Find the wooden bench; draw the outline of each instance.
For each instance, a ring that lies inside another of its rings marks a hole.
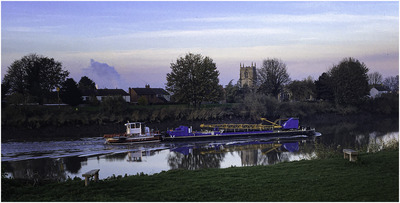
[[[82,173],[82,177],[85,177],[85,186],[88,186],[89,182],[89,178],[93,177],[94,175],[94,181],[96,181],[97,182],[99,178],[99,173],[100,169],[95,169],[91,170],[83,174]]]
[[[352,149],[343,149],[344,157],[344,159],[349,159],[349,161],[355,162],[357,160],[358,152]]]

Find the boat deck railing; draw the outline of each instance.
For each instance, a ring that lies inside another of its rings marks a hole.
[[[261,130],[259,131],[266,130],[271,130],[283,128],[281,126],[277,125],[272,125],[254,124],[201,124],[200,127],[203,128],[216,128],[226,130]]]

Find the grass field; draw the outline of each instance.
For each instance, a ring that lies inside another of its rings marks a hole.
[[[334,158],[283,163],[270,166],[236,167],[224,169],[208,169],[192,171],[186,170],[174,170],[148,176],[140,175],[102,180],[85,187],[83,180],[72,180],[61,183],[44,183],[34,186],[26,181],[22,181],[7,179],[2,179],[2,201],[399,201],[399,150],[388,150],[372,154],[361,154],[358,161],[353,163],[338,156]]]

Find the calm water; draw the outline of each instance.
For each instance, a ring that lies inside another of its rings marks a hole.
[[[337,146],[354,148],[367,147],[378,149],[384,144],[393,143],[393,140],[398,141],[398,121],[386,120],[386,125],[376,125],[365,123],[338,123],[334,125],[318,124],[309,124],[323,135],[319,137],[309,138],[302,136],[283,138],[265,137],[254,139],[234,139],[213,141],[168,143],[153,143],[134,145],[104,145],[104,138],[96,137],[82,138],[77,140],[61,141],[29,142],[5,142],[1,144],[2,162],[2,167],[10,177],[66,180],[67,178],[82,177],[82,174],[92,169],[100,169],[100,179],[114,176],[134,175],[138,173],[152,174],[173,169],[185,169],[220,168],[261,165],[267,165],[316,157],[315,148],[315,142],[321,143],[328,146]]]

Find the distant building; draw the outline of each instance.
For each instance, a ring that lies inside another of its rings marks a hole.
[[[251,66],[245,66],[241,64],[240,65],[240,77],[239,81],[240,87],[244,87],[246,85],[250,88],[254,88],[256,87],[257,75],[256,69],[256,65],[254,65],[254,67],[252,62]]]
[[[165,90],[161,88],[150,88],[150,85],[146,85],[145,88],[129,88],[130,100],[131,103],[137,103],[140,97],[145,97],[149,104],[158,104],[169,103],[170,101],[170,94]]]
[[[287,101],[292,101],[293,95],[293,93],[287,88],[283,88],[279,94],[278,95],[278,101],[282,102]]]
[[[377,85],[373,86],[370,90],[370,94],[371,98],[375,98],[379,97],[383,94],[389,93],[387,92],[389,91],[382,86],[380,85]]]
[[[125,91],[121,89],[98,89],[94,90],[87,90],[82,92],[83,101],[87,103],[90,99],[90,97],[95,96],[99,102],[103,101],[105,98],[113,96],[121,96],[126,102],[130,102],[130,95]]]

